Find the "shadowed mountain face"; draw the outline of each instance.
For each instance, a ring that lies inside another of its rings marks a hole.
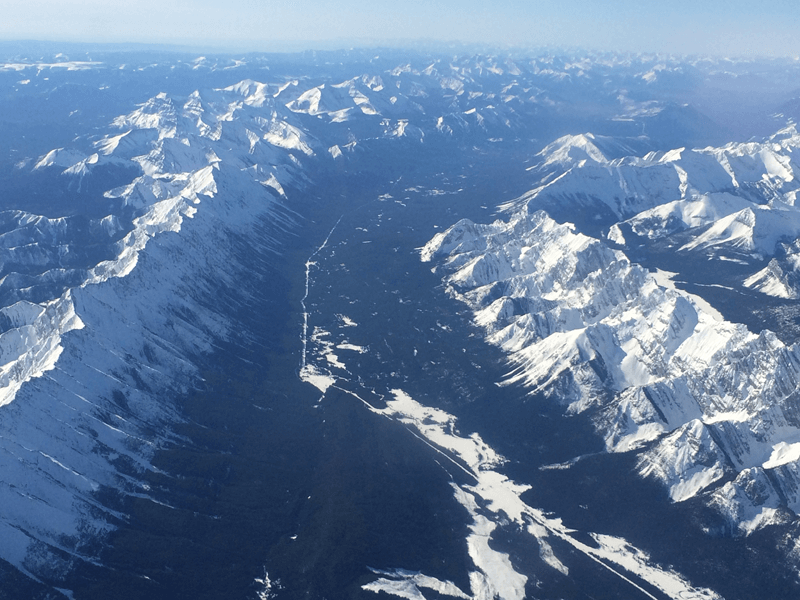
[[[792,62],[689,61],[646,56],[467,55],[446,57],[396,51],[204,58],[161,53],[43,55],[21,47],[0,62],[0,546],[0,598],[375,598],[794,598],[798,593],[800,486],[798,208],[800,137],[791,116],[798,65]]]

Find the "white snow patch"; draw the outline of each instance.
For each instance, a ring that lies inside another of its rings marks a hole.
[[[759,291],[770,296],[787,299],[798,299],[798,292],[789,285],[784,273],[778,263],[773,259],[765,268],[755,273],[744,280],[743,286]]]
[[[705,424],[712,424],[722,422],[737,422],[741,423],[751,421],[756,415],[744,410],[721,412],[712,415],[706,416],[702,419]]]
[[[346,365],[339,360],[337,355],[331,352],[325,354],[326,359],[331,366],[339,369],[346,370]]]
[[[748,265],[749,263],[748,262],[741,259],[738,259],[720,255],[717,258],[722,261],[731,262],[738,264],[744,265]]]
[[[337,350],[338,349],[355,351],[361,354],[365,353],[369,350],[365,347],[356,345],[348,343],[341,343],[336,346]]]
[[[626,241],[621,229],[619,225],[615,224],[610,228],[608,233],[606,237],[610,241],[614,243],[622,246],[626,245]]]
[[[790,444],[785,442],[780,442],[773,446],[773,451],[768,461],[763,464],[764,469],[771,469],[786,464],[800,460],[800,443],[794,443]]]
[[[344,315],[336,314],[337,319],[340,321],[342,327],[356,327],[358,324],[350,318]]]
[[[258,600],[271,600],[277,597],[277,595],[274,590],[280,588],[280,584],[277,580],[273,582],[269,576],[268,572],[265,569],[263,578],[256,578],[255,582],[258,586],[256,593]]]
[[[405,571],[400,569],[392,571],[381,571],[373,569],[374,573],[384,576],[376,581],[362,586],[362,589],[377,593],[382,591],[388,594],[411,600],[425,600],[425,596],[421,593],[420,588],[425,588],[433,590],[442,595],[468,600],[471,598],[453,583],[449,581],[442,581],[432,577],[426,576],[418,572]]]
[[[709,316],[715,321],[721,322],[725,320],[723,315],[709,303],[701,297],[682,290],[678,290],[674,283],[673,278],[678,275],[677,273],[656,269],[651,275],[661,287],[678,291],[683,295],[690,299],[691,302]]]
[[[86,158],[85,154],[79,151],[72,149],[59,148],[51,151],[40,158],[34,167],[34,171],[51,166],[58,166],[68,168],[78,164]]]
[[[592,551],[593,555],[611,562],[640,577],[672,598],[683,600],[723,600],[721,596],[708,589],[692,587],[688,582],[679,575],[671,571],[654,568],[649,562],[649,555],[629,545],[624,539],[600,534],[590,534],[601,547]],[[655,599],[655,597],[641,589],[648,596]]]
[[[300,371],[300,379],[312,385],[324,393],[326,392],[328,388],[335,384],[336,379],[329,374],[323,373],[317,369],[314,365],[306,364]]]

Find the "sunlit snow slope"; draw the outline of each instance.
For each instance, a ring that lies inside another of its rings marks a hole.
[[[757,206],[729,193],[715,192],[706,166],[702,192],[693,187],[699,176],[687,176],[676,155],[618,163],[603,161],[589,185],[585,158],[557,179],[522,198],[510,219],[483,226],[464,220],[432,239],[422,250],[422,261],[432,261],[444,272],[448,290],[473,309],[475,322],[486,330],[487,340],[507,352],[511,367],[506,383],[523,382],[533,394],[541,392],[574,413],[590,411],[610,453],[645,448],[639,459],[640,473],[663,481],[674,501],[682,501],[704,491],[709,502],[725,513],[738,528],[748,531],[785,516],[782,511],[800,512],[797,443],[800,438],[797,406],[800,354],[796,346],[787,346],[768,330],[756,335],[743,326],[726,321],[703,300],[674,288],[667,273],[652,273],[628,260],[624,254],[533,209],[537,197],[567,184],[584,190],[581,196],[602,198],[622,214],[634,200],[653,203],[691,192],[691,200],[675,202],[677,206],[703,205],[706,216],[728,202],[756,206],[742,210],[752,217],[723,241],[717,236],[714,243],[739,246],[737,239],[760,240],[761,246],[746,248],[772,254],[777,239],[796,237],[795,225],[800,217],[793,204],[793,189],[770,205]],[[762,168],[767,150],[758,150],[742,159],[768,183]],[[721,152],[707,150],[694,154],[711,159],[723,174],[731,147]],[[696,247],[711,240],[711,233],[729,221],[724,216],[687,246]],[[584,138],[565,142],[596,158],[600,151]],[[563,144],[542,152],[546,160],[563,160]],[[792,186],[795,178],[782,170],[778,182]],[[754,236],[757,210],[765,233]],[[737,181],[735,170],[728,177],[728,186]],[[634,183],[645,190],[633,193]],[[674,179],[675,189],[665,185]]]

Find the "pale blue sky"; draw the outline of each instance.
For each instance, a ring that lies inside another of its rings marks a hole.
[[[498,0],[494,2],[471,0],[334,0],[23,0],[0,0],[0,38],[105,42],[148,42],[235,47],[239,49],[278,49],[286,42],[314,47],[325,41],[340,41],[342,46],[406,40],[425,39],[536,47],[544,45],[575,46],[598,49],[741,55],[758,54],[792,56],[800,55],[800,2],[796,0],[671,0]]]

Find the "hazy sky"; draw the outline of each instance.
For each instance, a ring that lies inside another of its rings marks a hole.
[[[796,0],[599,0],[359,0],[39,0],[1,0],[0,5],[0,38],[105,42],[148,42],[235,47],[239,49],[279,49],[284,42],[312,47],[341,39],[341,47],[404,40],[426,39],[535,47],[546,45],[571,46],[599,49],[740,55],[756,54],[800,56],[800,2]]]

